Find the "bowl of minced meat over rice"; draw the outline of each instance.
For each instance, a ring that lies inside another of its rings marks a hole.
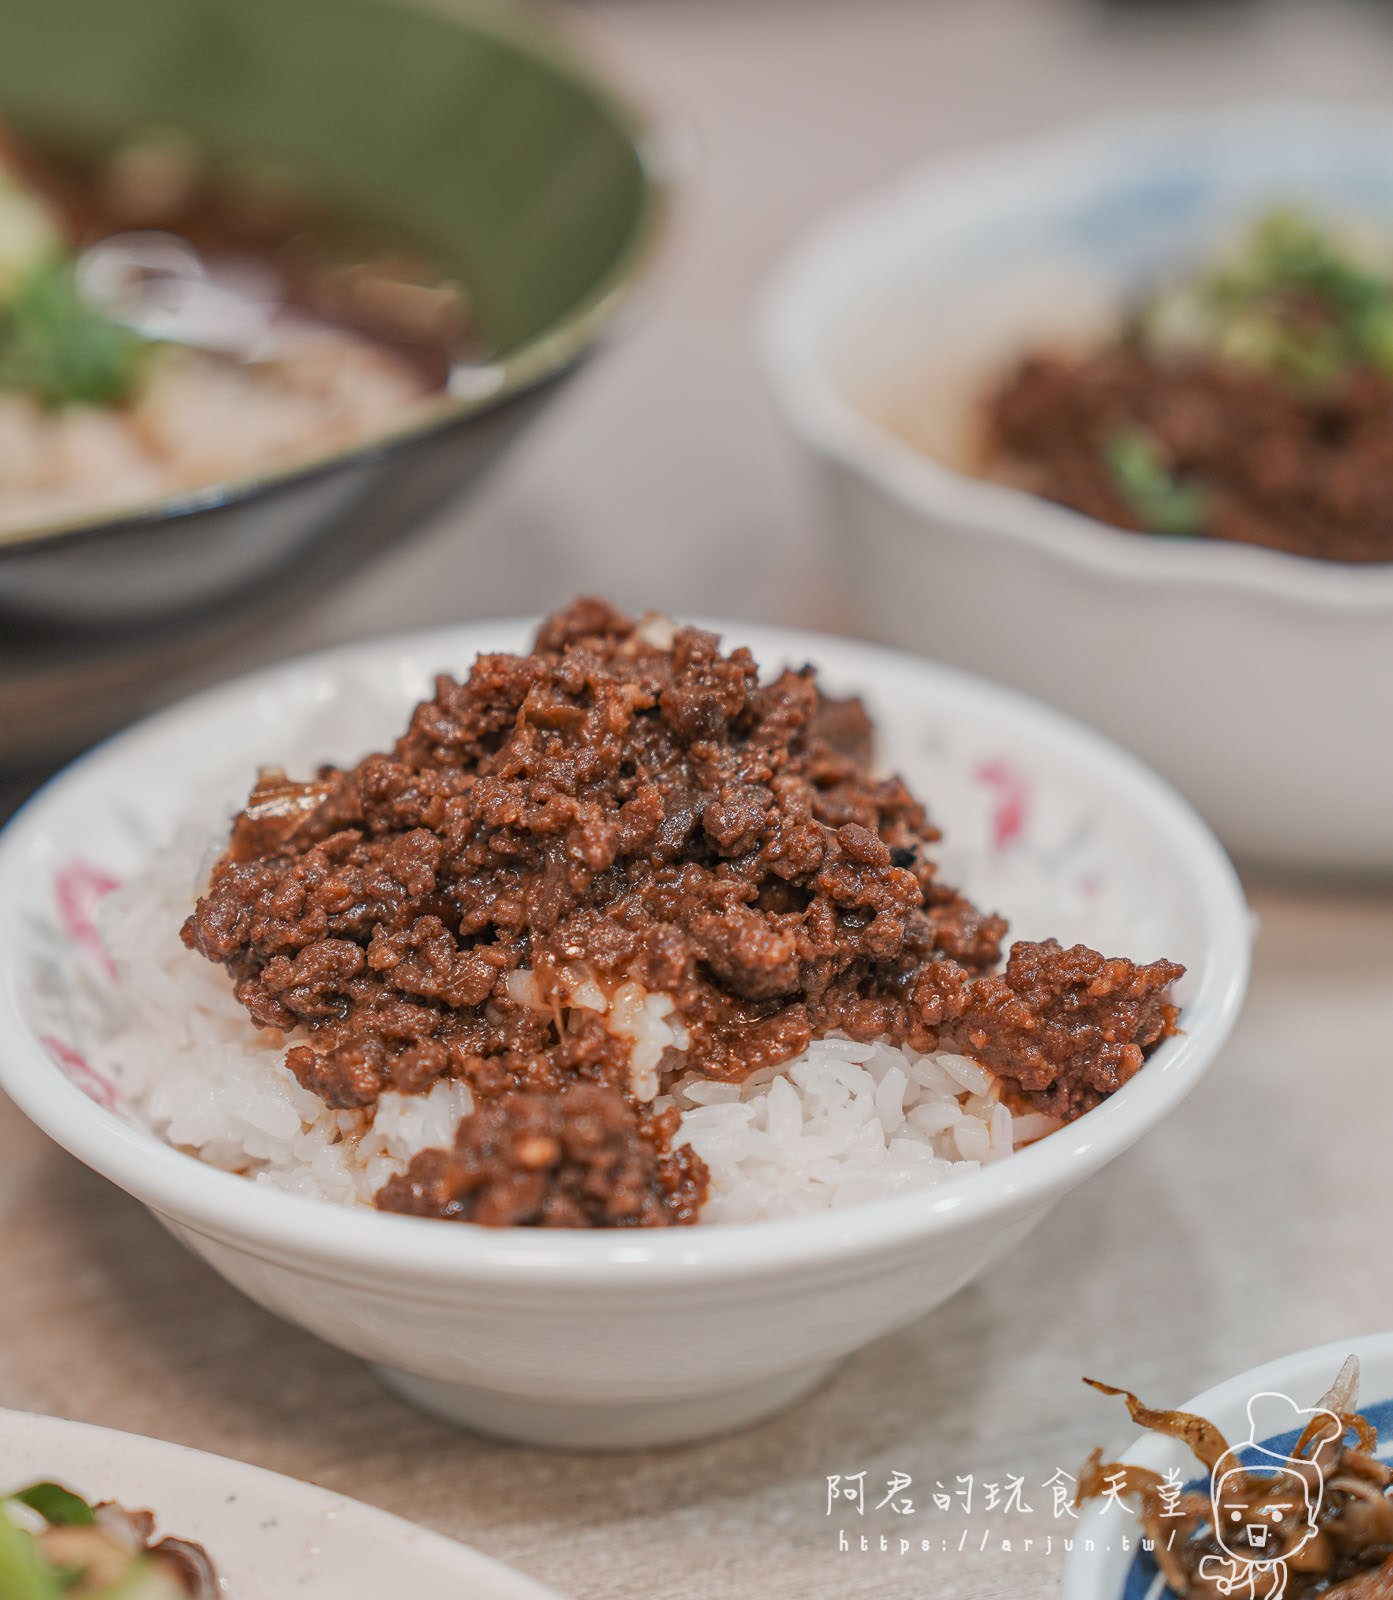
[[[384,1366],[398,1389],[459,1421],[514,1437],[584,1445],[660,1443],[750,1421],[808,1389],[834,1358],[944,1299],[1024,1234],[1049,1203],[1159,1120],[1202,1073],[1232,1023],[1247,974],[1247,918],[1231,867],[1186,806],[1123,754],[1037,706],[927,664],[842,641],[741,629],[754,648],[653,614],[634,621],[599,600],[578,600],[534,630],[503,624],[362,646],[274,669],[167,711],[76,766],[26,809],[0,845],[0,883],[36,914],[1,933],[0,973],[27,972],[0,1075],[41,1127],[158,1210],[196,1249],[263,1302]]]

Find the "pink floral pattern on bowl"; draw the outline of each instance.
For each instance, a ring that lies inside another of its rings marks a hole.
[[[105,895],[120,887],[120,880],[78,856],[61,864],[53,876],[53,892],[60,925],[71,941],[94,956],[114,978],[116,972],[115,963],[102,942],[95,915],[98,904]]]
[[[79,854],[64,858],[49,876],[48,914],[32,918],[35,935],[30,958],[31,1001],[38,1042],[70,1082],[101,1107],[130,1122],[138,1120],[113,1076],[93,1061],[119,999],[116,963],[103,942],[95,914],[102,898],[122,886],[122,879]]]
[[[993,791],[992,818],[992,847],[998,855],[1009,848],[1025,833],[1028,824],[1031,795],[1030,779],[1009,758],[999,757],[979,763],[973,775]]]

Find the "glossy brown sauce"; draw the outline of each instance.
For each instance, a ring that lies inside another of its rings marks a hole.
[[[638,1070],[634,1040],[583,995],[661,997],[683,1034],[683,1068],[732,1082],[793,1058],[827,1033],[969,1052],[997,1073],[1016,1102],[1064,1119],[1082,1114],[1131,1077],[1176,1021],[1169,988],[1184,969],[1164,960],[1144,966],[1051,942],[1017,944],[999,971],[1005,924],[937,877],[932,853],[939,834],[902,780],[873,770],[870,723],[860,703],[825,697],[810,666],[762,679],[748,649],[722,650],[717,636],[650,617],[638,625],[600,601],[582,599],[544,623],[530,655],[481,655],[464,681],[442,676],[393,749],[303,782],[264,775],[183,932],[186,944],[227,968],[252,1019],[287,1035],[289,1069],[332,1108],[370,1107],[385,1090],[422,1093],[443,1076],[466,1080],[476,1100],[450,1151],[427,1152],[377,1197],[386,1208],[500,1224],[641,1225],[695,1221],[708,1176],[689,1146],[673,1146],[678,1114],[651,1110],[659,1072]]]

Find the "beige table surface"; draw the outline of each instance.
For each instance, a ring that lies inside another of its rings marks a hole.
[[[1055,1212],[1016,1255],[925,1322],[858,1355],[814,1398],[755,1432],[675,1453],[581,1460],[508,1448],[450,1432],[389,1399],[360,1364],[260,1312],[178,1247],[135,1205],[69,1160],[0,1104],[0,1402],[161,1435],[319,1481],[446,1530],[576,1596],[605,1600],[1054,1595],[1062,1563],[1041,1541],[1068,1532],[1040,1484],[1078,1465],[1094,1441],[1120,1446],[1133,1431],[1077,1381],[1088,1370],[1170,1403],[1236,1370],[1306,1344],[1393,1325],[1384,1225],[1388,1186],[1383,1118],[1360,1113],[1393,1066],[1393,898],[1251,882],[1262,924],[1248,1012],[1209,1080],[1165,1127]],[[621,60],[697,130],[705,157],[641,328],[579,383],[477,501],[268,650],[283,651],[382,627],[540,607],[585,586],[636,604],[839,625],[807,485],[760,387],[747,336],[757,285],[793,230],[820,207],[934,148],[1045,126],[1080,110],[1283,90],[1374,96],[1393,79],[1393,37],[1369,7],[1259,5],[1249,22],[1228,23],[1191,4],[1178,31],[1040,0],[838,0],[618,0],[583,8]],[[826,1477],[865,1471],[876,1500],[894,1470],[914,1476],[917,1515],[826,1516]],[[1022,1477],[1032,1514],[982,1510],[984,1484]],[[976,1483],[972,1511],[935,1512],[927,1495],[963,1474]],[[837,1528],[892,1537],[892,1553],[837,1551]],[[933,1552],[893,1553],[899,1536],[935,1540]],[[749,562],[737,584],[726,569],[736,553]]]

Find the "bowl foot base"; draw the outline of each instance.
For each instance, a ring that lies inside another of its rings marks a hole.
[[[392,1366],[374,1365],[374,1371],[388,1389],[422,1411],[469,1430],[519,1444],[562,1450],[587,1451],[627,1450],[683,1444],[754,1425],[795,1403],[823,1382],[837,1363],[826,1363],[723,1390],[672,1400],[574,1402],[539,1399],[428,1378]]]

